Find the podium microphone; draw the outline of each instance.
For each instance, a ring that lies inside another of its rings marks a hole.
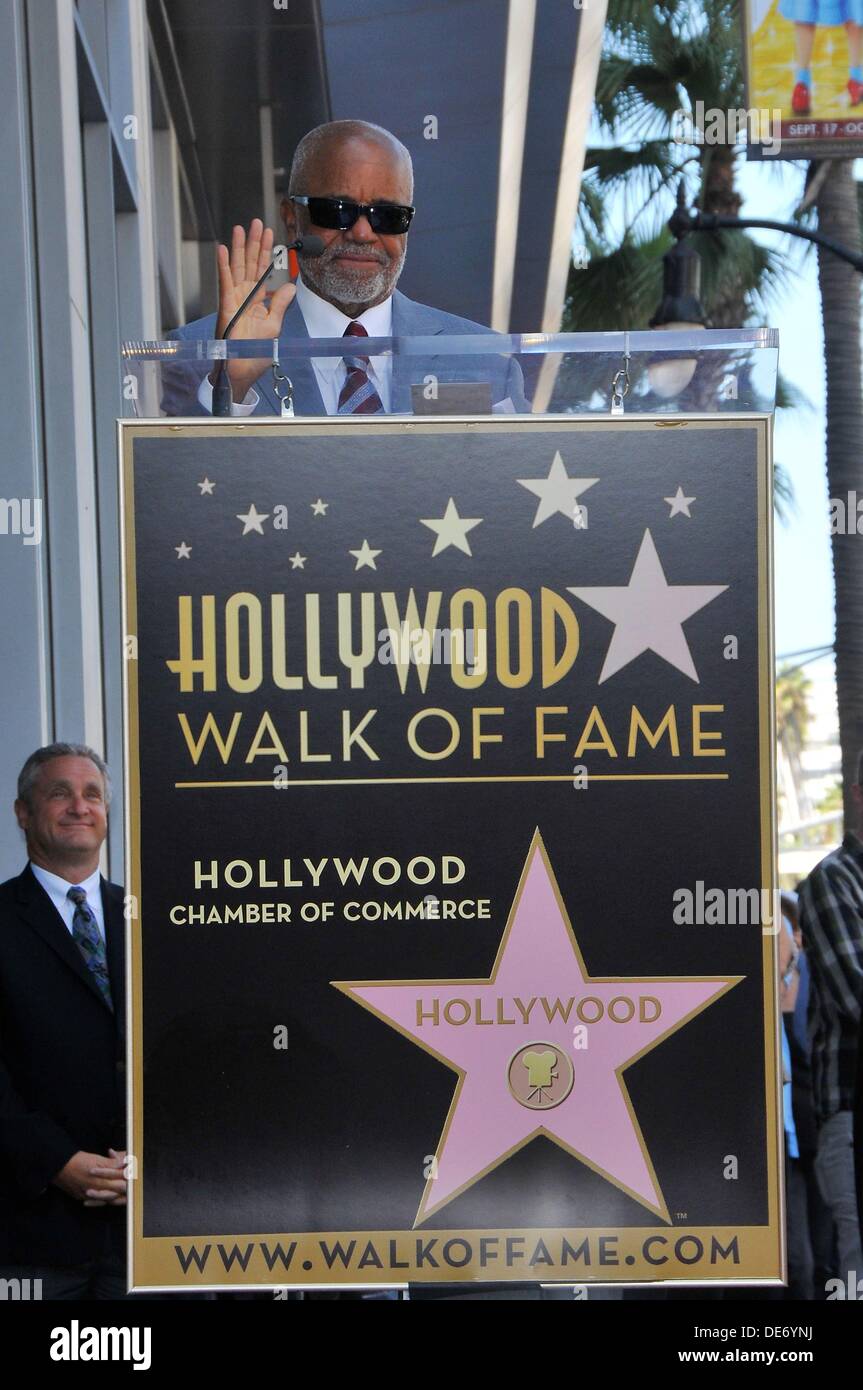
[[[322,238],[313,233],[297,238],[285,248],[281,248],[252,290],[230,320],[221,336],[221,340],[227,340],[236,324],[276,266],[276,262],[282,249],[311,256],[319,256],[325,248],[326,244]],[[226,360],[222,358],[218,364],[216,378],[213,388],[212,415],[219,417],[230,416],[233,399],[229,377],[225,368]]]

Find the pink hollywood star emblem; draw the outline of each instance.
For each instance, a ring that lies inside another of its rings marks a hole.
[[[626,1068],[734,986],[740,978],[592,978],[585,967],[538,829],[534,835],[491,975],[489,980],[333,982],[339,989],[455,1070],[459,1079],[436,1155],[437,1176],[429,1179],[415,1221],[416,1226],[537,1136],[543,1134],[661,1217],[670,1219],[622,1076]]]

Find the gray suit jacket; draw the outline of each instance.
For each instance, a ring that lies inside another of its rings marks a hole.
[[[490,382],[493,404],[510,399],[517,413],[531,410],[525,397],[523,377],[517,360],[503,356],[468,354],[453,356],[393,356],[391,409],[395,413],[411,412],[411,385],[433,374],[440,382]],[[413,301],[397,290],[393,294],[393,337],[490,334],[488,327]],[[198,400],[198,387],[211,368],[211,362],[166,364],[162,369],[162,409],[170,416],[205,416],[209,414]],[[293,383],[296,415],[326,415],[311,360],[286,356],[281,366]],[[253,414],[270,415],[281,413],[271,373],[268,369],[255,385],[260,398]],[[168,333],[168,339],[207,340],[215,338],[215,313]],[[309,337],[298,303],[294,300],[286,311],[279,342]]]

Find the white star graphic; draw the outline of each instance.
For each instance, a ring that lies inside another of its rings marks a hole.
[[[183,541],[179,546],[175,547],[178,559],[189,558],[192,548]]]
[[[600,684],[644,652],[651,650],[695,681],[699,680],[682,625],[685,621],[724,591],[728,585],[668,585],[650,531],[646,528],[628,586],[567,587],[569,591],[614,623],[615,628],[599,679]]]
[[[540,500],[532,525],[533,529],[555,514],[563,514],[571,523],[575,516],[575,506],[578,496],[600,480],[596,478],[569,478],[561,454],[557,450],[546,479],[516,479],[519,484],[537,495]]]
[[[320,499],[310,505],[314,515],[325,515],[328,507],[329,503],[325,502]]]
[[[449,546],[453,545],[468,555],[472,555],[466,532],[480,524],[483,518],[463,518],[459,516],[454,500],[450,497],[443,517],[438,519],[420,519],[422,524],[436,532],[436,538],[432,554],[432,559]]]
[[[694,497],[688,497],[684,495],[682,487],[679,485],[676,493],[673,497],[666,497],[662,500],[669,504],[670,508],[669,519],[677,514],[681,514],[691,518],[690,505],[697,499]]]
[[[376,571],[376,566],[375,559],[383,552],[380,550],[372,550],[369,546],[367,539],[364,539],[359,550],[350,550],[349,554],[355,557],[357,561],[355,568],[357,570],[364,566],[369,567]]]
[[[201,495],[212,495],[216,484],[205,477],[205,479],[197,484],[201,492]]]
[[[292,569],[304,569],[307,557],[303,556],[297,551],[293,556],[289,557]]]
[[[255,531],[263,535],[263,522],[268,518],[269,514],[261,514],[257,512],[254,504],[250,504],[249,511],[245,514],[237,514],[237,516],[244,524],[242,535],[244,536],[250,532]]]

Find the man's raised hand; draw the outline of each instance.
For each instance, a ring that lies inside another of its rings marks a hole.
[[[247,233],[239,224],[233,228],[231,249],[221,244],[217,248],[217,265],[219,288],[219,305],[217,319],[217,336],[221,337],[230,321],[265,271],[272,258],[273,232],[271,228],[264,228],[261,219],[254,218]],[[231,339],[276,339],[280,334],[284,313],[296,294],[295,285],[287,283],[279,287],[268,299],[264,284],[231,331]],[[272,363],[272,358],[252,359],[237,358],[228,361],[228,372],[235,401],[241,402],[253,384]]]

